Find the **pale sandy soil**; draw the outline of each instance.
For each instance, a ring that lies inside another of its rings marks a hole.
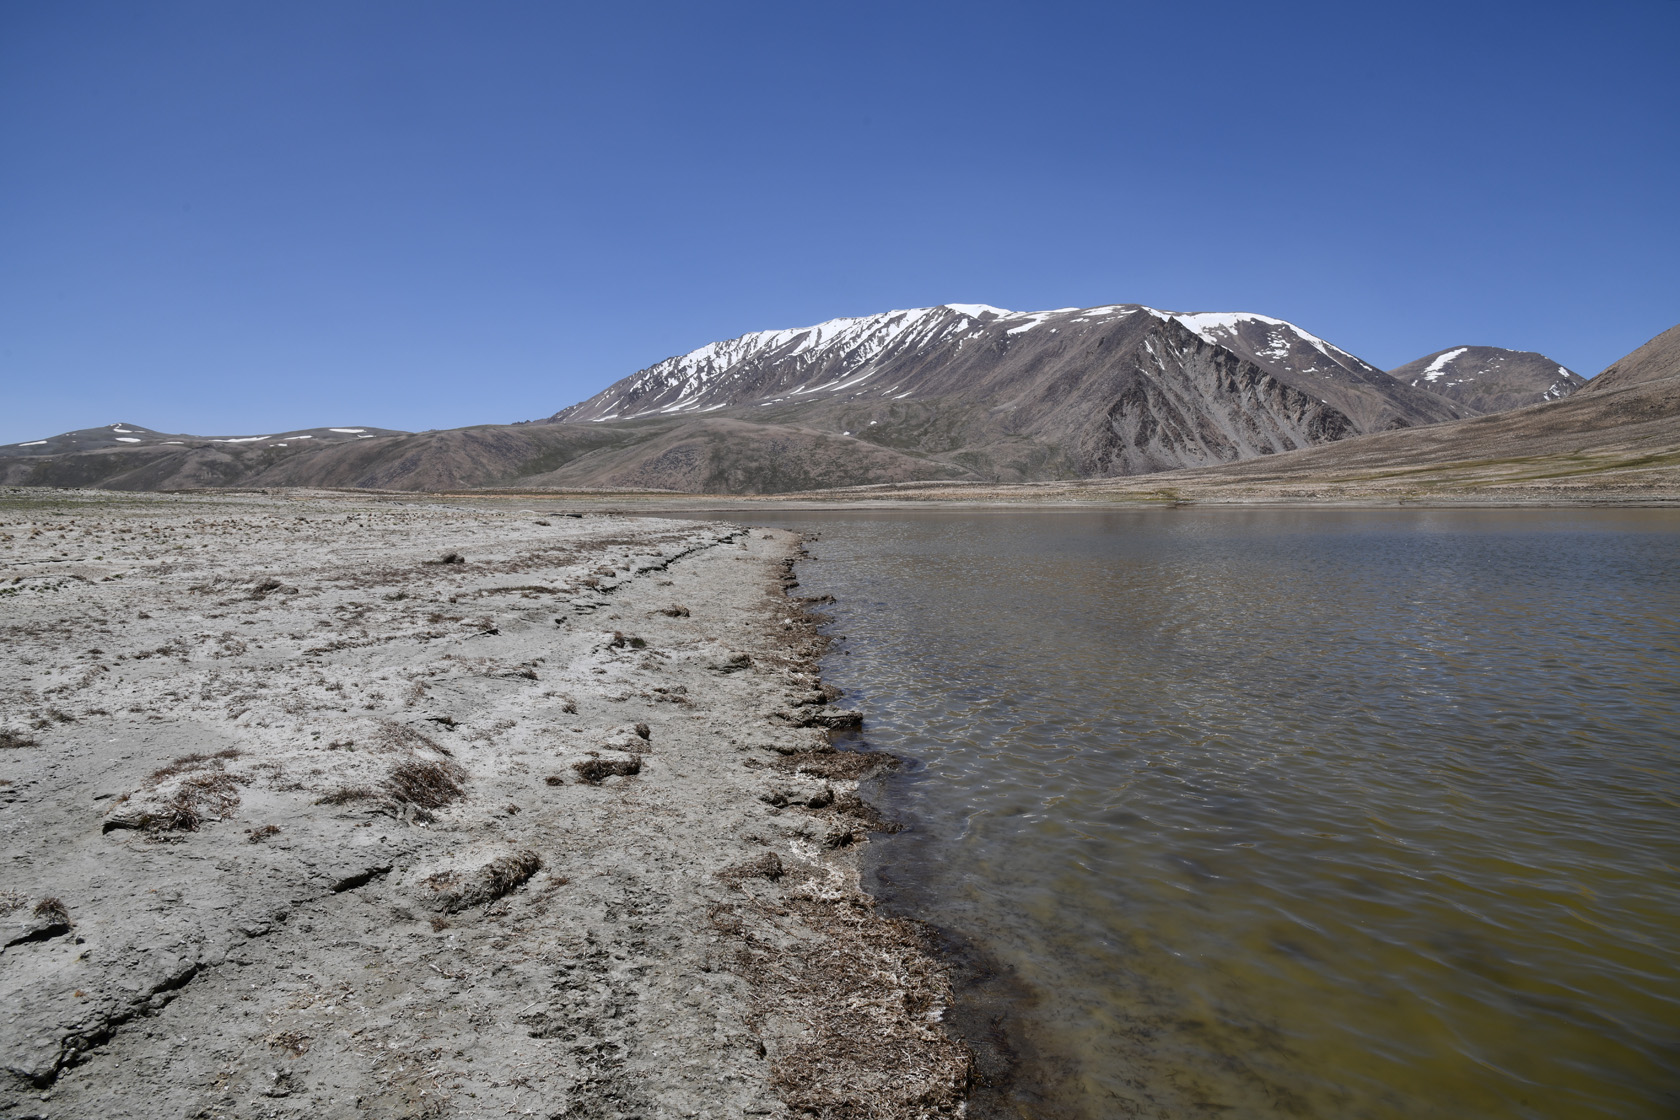
[[[816,677],[814,620],[782,593],[798,538],[711,523],[559,515],[554,502],[501,510],[241,494],[0,493],[0,945],[0,1117],[548,1117],[933,1116],[959,1113],[968,1057],[940,1023],[950,988],[913,926],[881,916],[856,886],[855,855],[873,816],[856,797],[856,756],[834,753],[822,724],[845,721]]]

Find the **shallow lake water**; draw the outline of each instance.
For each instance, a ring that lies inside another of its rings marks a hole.
[[[1659,1117],[1680,1110],[1680,513],[1178,510],[754,514],[750,520],[819,533],[798,573],[804,594],[836,596],[825,673],[866,716],[866,741],[912,761],[875,791],[885,810],[911,827],[871,847],[872,886],[890,906],[941,926],[970,961],[959,1022],[983,1052],[979,1113],[1041,1117]]]

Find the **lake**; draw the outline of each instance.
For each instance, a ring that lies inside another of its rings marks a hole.
[[[1680,1113],[1680,511],[1193,510],[1189,509],[753,513],[751,520],[819,534],[798,570],[803,594],[836,596],[825,674],[866,715],[866,743],[910,760],[872,791],[884,810],[910,827],[870,846],[867,885],[891,907],[945,930],[964,985],[954,1020],[982,1055],[976,1114],[1041,1117],[1659,1117]]]

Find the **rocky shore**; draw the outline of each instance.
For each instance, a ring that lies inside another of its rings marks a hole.
[[[922,1117],[960,1114],[970,1058],[942,1025],[950,984],[915,926],[880,914],[857,885],[856,850],[882,822],[858,796],[857,780],[888,759],[832,747],[830,730],[855,721],[817,677],[818,617],[787,593],[797,536],[712,523],[569,513],[551,503],[496,510],[319,496],[12,491],[0,493],[0,843],[0,1117]]]

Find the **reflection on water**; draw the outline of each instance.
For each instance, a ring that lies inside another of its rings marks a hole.
[[[1167,511],[782,515],[755,518],[821,533],[799,575],[810,594],[834,593],[838,644],[824,670],[867,715],[870,744],[918,760],[879,794],[913,830],[873,845],[879,889],[895,904],[971,940],[1033,994],[1011,1024],[1032,1057],[1007,1102],[1025,1116],[1619,1117],[1680,1115],[1680,516],[1666,511],[1611,513]]]

